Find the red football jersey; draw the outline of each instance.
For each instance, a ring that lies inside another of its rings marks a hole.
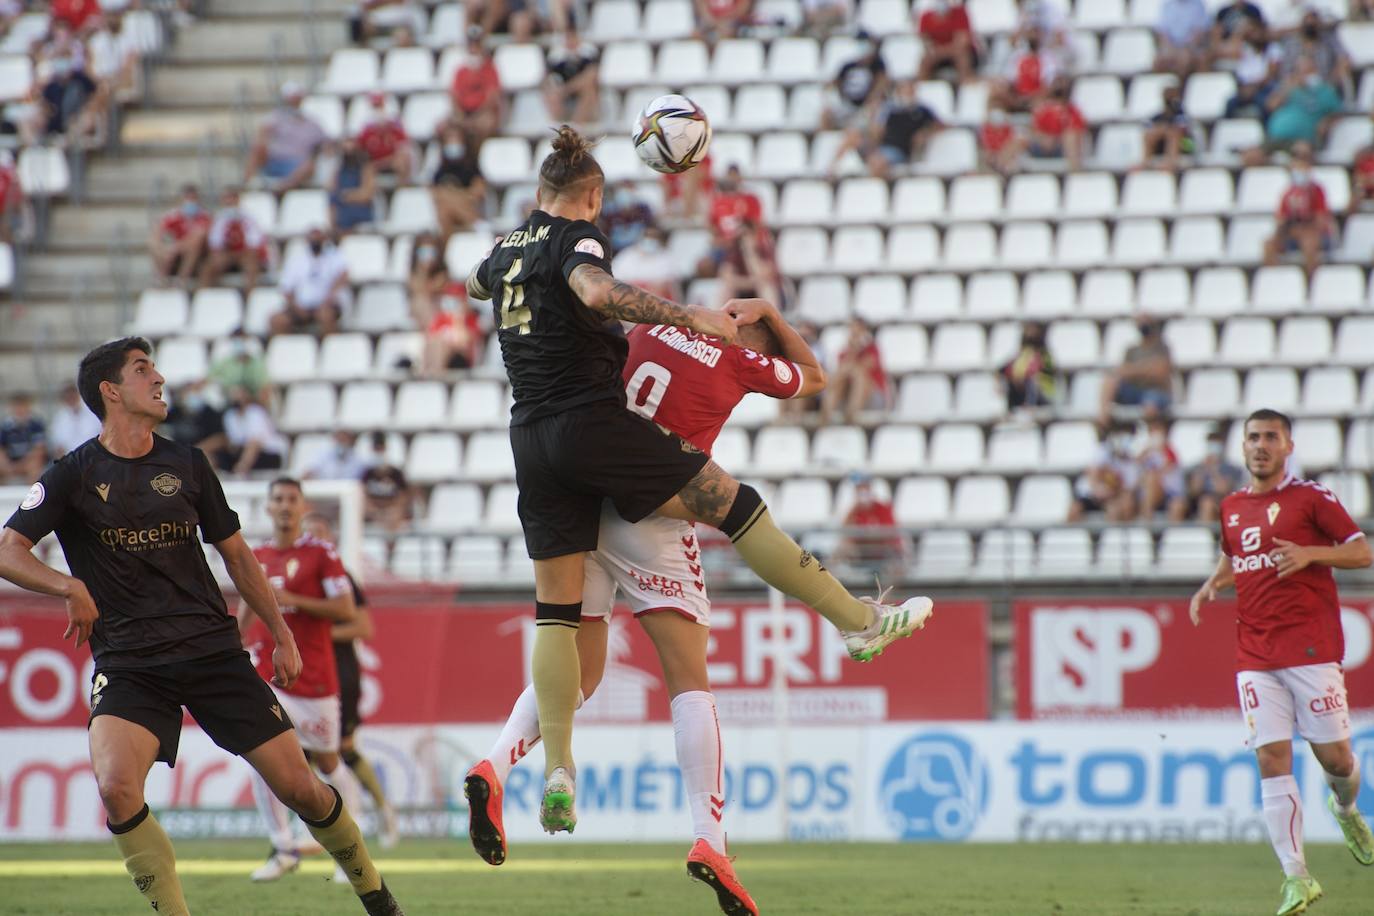
[[[329,598],[351,593],[351,586],[341,561],[332,544],[303,535],[289,548],[283,549],[270,544],[256,548],[253,553],[262,566],[271,584],[288,592],[312,598]],[[281,611],[296,641],[302,661],[302,671],[298,680],[286,691],[296,695],[313,698],[337,695],[339,691],[330,620],[301,612],[290,606],[281,606]],[[274,673],[271,656],[275,644],[262,621],[254,622],[245,643],[256,660],[257,669],[264,678],[270,680]]]
[[[802,388],[802,374],[798,366],[789,360],[767,357],[746,348],[722,346],[718,339],[669,325],[638,325],[628,333],[629,355],[624,369],[629,407],[671,430],[708,454],[735,406],[747,393],[756,392],[779,398],[793,398]]]
[[[1314,564],[1281,580],[1271,555],[1276,537],[1301,546],[1327,546],[1344,543],[1364,535],[1331,491],[1320,484],[1288,475],[1278,488],[1258,495],[1248,488],[1228,495],[1221,503],[1221,546],[1234,568],[1238,603],[1237,670],[1266,670],[1342,661],[1344,651],[1338,595],[1331,567]]]

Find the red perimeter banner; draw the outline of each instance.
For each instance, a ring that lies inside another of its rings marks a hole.
[[[1201,625],[1194,627],[1189,620],[1187,599],[1027,599],[1013,604],[1018,718],[1141,717],[1209,715],[1238,709],[1235,681],[1236,604],[1229,600],[1205,606]],[[1371,659],[1371,638],[1374,634],[1374,601],[1346,601],[1341,612],[1346,645],[1344,665],[1351,707],[1374,703],[1374,663]]]
[[[788,709],[793,722],[864,722],[923,719],[983,719],[989,714],[987,607],[983,602],[942,602],[925,630],[891,647],[876,662],[860,665],[849,660],[833,627],[806,608],[787,606],[780,634],[767,603],[727,602],[713,605],[708,670],[724,720],[773,722],[777,695],[772,684],[775,654],[780,653],[788,679]],[[395,724],[502,721],[529,677],[528,664],[533,638],[532,604],[469,606],[431,604],[391,607],[374,595],[375,638],[358,649],[364,673],[362,712],[367,722]],[[59,603],[46,608],[0,612],[0,727],[79,726],[86,722],[91,668],[89,651],[60,640],[65,620]],[[624,722],[669,721],[668,699],[654,646],[626,609],[618,609],[611,624],[605,679],[579,715],[579,721]]]

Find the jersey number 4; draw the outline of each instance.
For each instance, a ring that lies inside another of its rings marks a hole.
[[[520,273],[522,266],[522,259],[516,258],[503,277],[503,284],[501,292],[501,329],[516,327],[521,335],[530,333],[531,309],[524,305],[524,284],[514,284],[514,280]]]
[[[656,363],[647,360],[639,366],[626,386],[627,402],[630,409],[650,419],[654,418],[672,379],[671,371]]]

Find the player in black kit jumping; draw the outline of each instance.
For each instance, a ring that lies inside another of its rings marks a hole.
[[[301,658],[268,583],[205,455],[198,449],[157,436],[152,430],[167,418],[162,379],[151,359],[149,342],[132,336],[104,344],[88,353],[79,366],[78,389],[87,406],[102,420],[102,433],[61,458],[44,473],[0,532],[0,576],[25,589],[65,599],[69,623],[63,636],[90,643],[95,662],[88,729],[91,763],[112,832],[137,889],[161,916],[188,914],[170,841],[144,801],[145,780],[154,761],[175,762],[184,705],[218,746],[247,760],[341,866],[368,914],[402,913],[380,877],[354,821],[336,793],[310,771],[290,719],[251,664],[199,540],[214,544],[241,596],[268,625],[276,643],[273,655],[276,683],[287,687],[301,674]],[[55,530],[73,575],[67,576],[43,564],[32,552],[33,544]]]

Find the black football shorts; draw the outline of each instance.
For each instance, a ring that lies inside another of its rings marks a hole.
[[[356,664],[351,667],[340,666],[338,670],[339,682],[339,695],[341,711],[341,737],[349,737],[354,733],[361,723],[359,707],[361,696],[360,672]]]
[[[609,400],[543,417],[510,429],[519,495],[517,508],[530,558],[545,559],[597,549],[602,500],[609,498],[620,516],[633,524],[648,516],[690,482],[710,460],[709,456],[667,429]]]
[[[144,668],[95,669],[92,680],[90,719],[107,714],[139,724],[153,733],[160,743],[157,759],[175,765],[181,729],[183,705],[217,745],[235,755],[242,755],[294,726],[271,688],[254,669],[247,653],[238,649],[193,660]]]

